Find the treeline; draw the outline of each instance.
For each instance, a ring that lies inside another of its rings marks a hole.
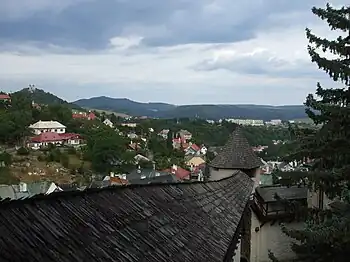
[[[232,132],[237,125],[235,124],[224,121],[220,124],[211,124],[203,120],[193,120],[186,118],[180,119],[150,119],[141,121],[136,130],[138,133],[147,132],[148,128],[153,128],[157,132],[163,129],[169,129],[171,133],[175,133],[180,130],[183,129],[187,130],[193,134],[193,142],[200,144],[204,144],[207,146],[223,146]],[[243,126],[242,129],[249,142],[253,146],[273,144],[273,140],[278,140],[285,141],[290,139],[290,133],[288,128],[282,127],[252,126]]]

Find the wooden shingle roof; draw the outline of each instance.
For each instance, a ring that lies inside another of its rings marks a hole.
[[[63,192],[22,200],[0,202],[0,261],[124,261],[174,261],[227,261],[224,259],[233,256],[235,242],[238,226],[252,190],[252,180],[245,174],[240,171],[231,177],[219,181],[138,186],[125,186],[74,192]]]
[[[240,127],[236,127],[229,138],[229,139],[225,145],[215,158],[211,161],[210,166],[215,168],[226,169],[251,169],[260,167],[262,164],[260,160],[253,151],[242,131]]]

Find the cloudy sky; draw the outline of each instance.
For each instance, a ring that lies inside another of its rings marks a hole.
[[[0,0],[0,90],[14,91],[33,84],[68,100],[98,96],[125,97],[139,101],[160,101],[179,104],[220,103],[247,103],[281,105],[302,103],[308,93],[314,92],[317,80],[328,86],[332,85],[323,72],[311,63],[306,51],[305,27],[310,27],[314,32],[323,36],[331,36],[329,29],[310,12],[312,6],[325,6],[325,1],[317,0],[134,0]],[[334,0],[333,5],[343,4],[348,1]]]

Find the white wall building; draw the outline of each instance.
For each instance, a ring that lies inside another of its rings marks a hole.
[[[103,125],[104,123],[105,125],[110,127],[113,128],[114,126],[112,122],[108,119],[106,119],[103,121]]]
[[[66,126],[65,126],[57,121],[41,121],[41,120],[29,126],[29,128],[34,134],[39,135],[42,133],[46,132],[50,132],[60,134],[62,134],[66,132]]]
[[[263,120],[249,119],[225,119],[227,122],[234,123],[241,125],[258,126],[262,126],[264,125],[264,121]]]

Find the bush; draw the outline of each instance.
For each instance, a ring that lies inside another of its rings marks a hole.
[[[0,162],[5,162],[3,163],[7,166],[11,164],[12,162],[12,157],[9,153],[5,152],[1,153],[0,154]]]
[[[66,154],[61,154],[60,163],[66,168],[70,167],[69,166],[69,156]]]
[[[67,149],[67,153],[70,155],[75,155],[77,153],[75,148],[74,147],[70,147]]]
[[[23,147],[21,147],[17,150],[17,154],[20,155],[29,155],[29,150]]]
[[[37,160],[41,162],[44,162],[48,159],[43,155],[39,155],[37,158]]]

